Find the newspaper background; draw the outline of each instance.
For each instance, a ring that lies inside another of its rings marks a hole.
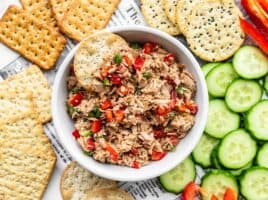
[[[59,187],[60,181],[60,176],[65,167],[72,159],[71,157],[59,141],[55,130],[53,126],[53,122],[46,124],[44,128],[46,134],[51,140],[58,159],[57,164],[47,189],[43,198],[45,200],[60,200],[61,198]],[[175,195],[167,192],[161,187],[157,178],[151,180],[136,182],[120,182],[119,185],[130,192],[134,196],[136,200],[178,200],[180,199],[179,195]],[[112,17],[107,27],[127,25],[146,25],[139,9],[140,1],[138,0],[122,0],[118,8]],[[0,43],[0,81],[13,74],[15,74],[30,65],[30,62]],[[64,58],[75,45],[73,41],[69,40],[57,63],[55,68],[45,73],[51,85],[53,85],[53,80],[58,69]],[[1,17],[9,5],[13,4],[20,5],[19,0],[0,0],[0,17]],[[204,173],[201,168],[197,166],[197,175],[196,180],[198,183]],[[186,43],[183,37],[177,37],[181,42]],[[248,39],[246,43],[252,43]],[[201,60],[198,61],[202,64]],[[239,0],[237,2],[239,5]]]

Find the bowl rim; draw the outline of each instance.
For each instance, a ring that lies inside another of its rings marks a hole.
[[[151,170],[150,173],[141,173],[131,177],[128,176],[128,174],[119,175],[108,170],[102,170],[97,167],[91,166],[87,166],[84,161],[80,159],[76,152],[71,148],[69,148],[65,141],[66,139],[66,135],[61,129],[62,123],[61,123],[58,115],[57,102],[60,87],[61,77],[64,72],[73,58],[76,51],[79,46],[79,43],[66,55],[63,61],[60,65],[53,83],[52,94],[52,99],[51,103],[52,109],[52,118],[56,133],[60,141],[65,148],[75,161],[88,170],[99,176],[110,179],[120,181],[140,181],[149,179],[154,178],[170,170],[176,166],[189,156],[194,148],[197,144],[201,137],[205,128],[206,121],[208,114],[208,94],[205,79],[202,72],[199,64],[197,60],[189,50],[177,39],[163,32],[153,28],[139,25],[125,25],[127,26],[113,27],[104,29],[104,31],[116,33],[125,31],[146,32],[157,36],[158,37],[163,38],[179,48],[193,64],[193,68],[195,68],[197,75],[200,80],[200,87],[203,99],[203,110],[198,127],[199,133],[195,135],[194,139],[191,143],[192,148],[186,152],[182,152],[181,159],[176,162],[162,166],[161,169]],[[134,170],[137,172],[144,167],[137,169],[128,168],[130,170]],[[113,165],[115,167],[117,166]]]

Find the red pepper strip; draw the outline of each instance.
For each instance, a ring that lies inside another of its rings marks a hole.
[[[240,23],[243,30],[253,39],[264,52],[264,53],[268,54],[268,40],[265,39],[265,38],[255,27],[245,20],[241,18],[240,19]]]
[[[116,122],[121,122],[123,120],[124,116],[124,110],[121,109],[116,111],[115,110],[114,114]]]
[[[174,61],[175,57],[175,54],[174,53],[171,53],[167,54],[164,58],[164,62],[170,63]]]
[[[237,196],[235,191],[231,188],[227,188],[224,194],[223,200],[237,200]]]
[[[125,63],[129,66],[133,65],[132,64],[132,62],[128,56],[123,56],[123,59]]]
[[[163,129],[157,129],[153,130],[153,132],[154,136],[156,139],[165,137],[166,135],[166,134]]]
[[[111,101],[109,99],[105,99],[102,103],[101,101],[100,108],[103,110],[105,110],[111,107],[112,105]]]
[[[218,200],[218,199],[214,194],[212,195],[210,200]]]
[[[163,116],[167,115],[169,111],[170,111],[168,107],[164,106],[158,106],[156,109],[157,116],[158,115]]]
[[[266,12],[268,13],[268,0],[258,0],[259,3]]]
[[[178,111],[180,112],[184,112],[188,111],[188,110],[185,104],[182,104],[178,106]]]
[[[106,110],[105,113],[106,120],[109,122],[113,121],[113,112],[110,110]]]
[[[145,61],[144,58],[140,57],[137,57],[135,60],[134,65],[133,66],[135,70],[140,71]]]
[[[194,200],[195,196],[200,192],[202,192],[202,188],[201,190],[200,186],[193,182],[189,182],[184,189],[182,193],[181,200]]]
[[[98,120],[93,121],[91,125],[91,131],[94,133],[96,133],[100,131],[102,126],[102,122],[101,119],[96,119]]]
[[[75,93],[69,101],[69,103],[73,106],[78,106],[81,102],[83,99],[83,95],[80,93],[76,93],[76,95]]]
[[[194,103],[188,103],[184,106],[186,106],[186,108],[191,112],[189,113],[196,114],[198,110],[198,106]]]
[[[135,160],[134,162],[133,160],[132,168],[138,169],[139,167],[140,169],[140,163],[139,162]]]
[[[92,138],[88,138],[87,143],[87,149],[90,151],[94,150],[96,146],[95,147],[95,143],[93,139]]]
[[[153,43],[148,42],[144,44],[143,49],[143,53],[148,54],[149,54],[157,49],[158,49],[159,45],[158,45],[154,43]]]
[[[76,139],[80,138],[80,134],[78,130],[74,130],[72,133],[73,137]]]
[[[120,76],[116,74],[112,74],[111,79],[112,84],[117,85],[121,85],[122,84],[122,80]]]
[[[114,148],[109,144],[106,144],[105,150],[106,149],[110,154],[110,156],[113,161],[117,161],[118,159],[118,154]]]
[[[166,152],[162,152],[152,151],[152,155],[151,158],[153,161],[157,161],[163,159],[166,155],[167,153]]]

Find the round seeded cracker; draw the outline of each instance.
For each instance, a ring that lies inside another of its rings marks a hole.
[[[177,1],[179,0],[162,0],[162,4],[165,12],[169,20],[175,25],[177,24],[176,21],[176,11]]]
[[[148,0],[141,0],[141,10],[145,19],[145,20],[151,27],[156,28],[167,33],[171,35],[176,35],[180,34],[180,32],[179,28],[170,21],[166,15],[162,4],[161,0],[154,0],[156,1]]]
[[[112,55],[121,48],[128,48],[128,44],[123,38],[118,35],[112,33],[106,32],[99,32],[89,37],[80,43],[80,44],[74,58],[74,71],[78,81],[85,89],[90,90],[95,86],[96,79],[92,78],[96,72],[101,66],[105,62],[105,58],[109,57],[109,55],[113,56]]]
[[[134,200],[134,199],[130,194],[123,190],[119,188],[115,188],[117,189],[100,189],[93,191],[89,192],[86,199],[89,200]]]
[[[190,48],[199,57],[204,60],[213,62],[218,61],[222,61],[227,59],[232,56],[239,47],[243,44],[245,35],[243,31],[240,26],[239,17],[240,13],[239,13],[237,8],[233,1],[222,1],[212,0],[205,3],[198,3],[195,7],[187,17],[187,25],[186,38]]]

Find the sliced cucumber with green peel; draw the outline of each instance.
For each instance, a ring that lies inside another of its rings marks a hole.
[[[233,60],[233,64],[234,68],[239,75],[244,78],[249,79],[256,79],[260,78],[264,76],[268,73],[268,58],[261,50],[256,47],[252,46],[245,46],[241,48],[235,53]]]
[[[191,158],[192,157],[189,157],[186,159],[176,167],[173,169],[167,172],[159,177],[160,182],[164,189],[168,191],[169,192],[175,193],[179,193],[182,192],[185,187],[190,181],[194,181],[196,176],[196,173],[195,166]]]
[[[268,75],[266,75],[264,81],[264,88],[267,94],[268,92]]]
[[[240,179],[240,190],[242,195],[248,200],[267,200],[268,198],[268,169],[263,167],[252,167],[245,172]]]
[[[238,176],[239,176],[246,170],[253,166],[253,162],[248,163],[245,167],[238,169],[228,170],[231,174],[237,177]]]
[[[222,138],[228,133],[231,131],[238,129],[240,125],[240,116],[236,113],[232,112],[226,105],[224,101],[219,99],[214,99],[209,102],[209,110],[208,117],[205,129],[205,132],[209,135],[216,138]]]
[[[234,176],[226,171],[220,170],[211,170],[213,171],[209,171],[202,179],[201,184],[202,189],[206,192],[205,193],[202,197],[203,200],[211,200],[211,196],[214,195],[218,198],[216,199],[222,200],[225,192],[227,188],[231,188],[232,189],[236,192],[237,196],[239,192],[238,185]]]
[[[224,97],[227,89],[231,82],[237,78],[238,78],[238,76],[234,69],[231,63],[224,63],[219,65],[218,65],[207,74],[206,78],[207,86],[209,94],[215,97]]]
[[[223,169],[223,167],[220,163],[217,156],[218,153],[217,152],[218,147],[215,147],[212,152],[211,155],[211,162],[213,167],[217,169]]]
[[[237,112],[245,112],[247,111],[258,102],[261,100],[263,94],[261,85],[256,81],[251,80],[237,79],[229,86],[226,93],[225,100],[227,105],[232,111]]]
[[[265,144],[260,148],[258,153],[257,156],[256,161],[258,165],[264,167],[268,168],[268,143]]]
[[[246,127],[256,139],[266,141],[268,141],[268,100],[262,100],[262,101],[256,104],[249,112],[246,117],[245,125]]]
[[[206,168],[211,166],[211,154],[216,145],[219,143],[219,140],[212,137],[204,133],[201,138],[199,142],[193,151],[193,153],[192,153],[194,161],[198,164]]]
[[[230,133],[224,137],[219,146],[218,151],[218,158],[221,164],[222,165],[227,168],[232,169],[238,169],[244,167],[249,163],[252,162],[257,152],[257,146],[256,141],[252,138],[250,134],[243,129],[239,129]]]
[[[205,77],[206,77],[207,74],[214,68],[221,63],[215,62],[211,62],[213,63],[208,63],[203,65],[201,68]]]

